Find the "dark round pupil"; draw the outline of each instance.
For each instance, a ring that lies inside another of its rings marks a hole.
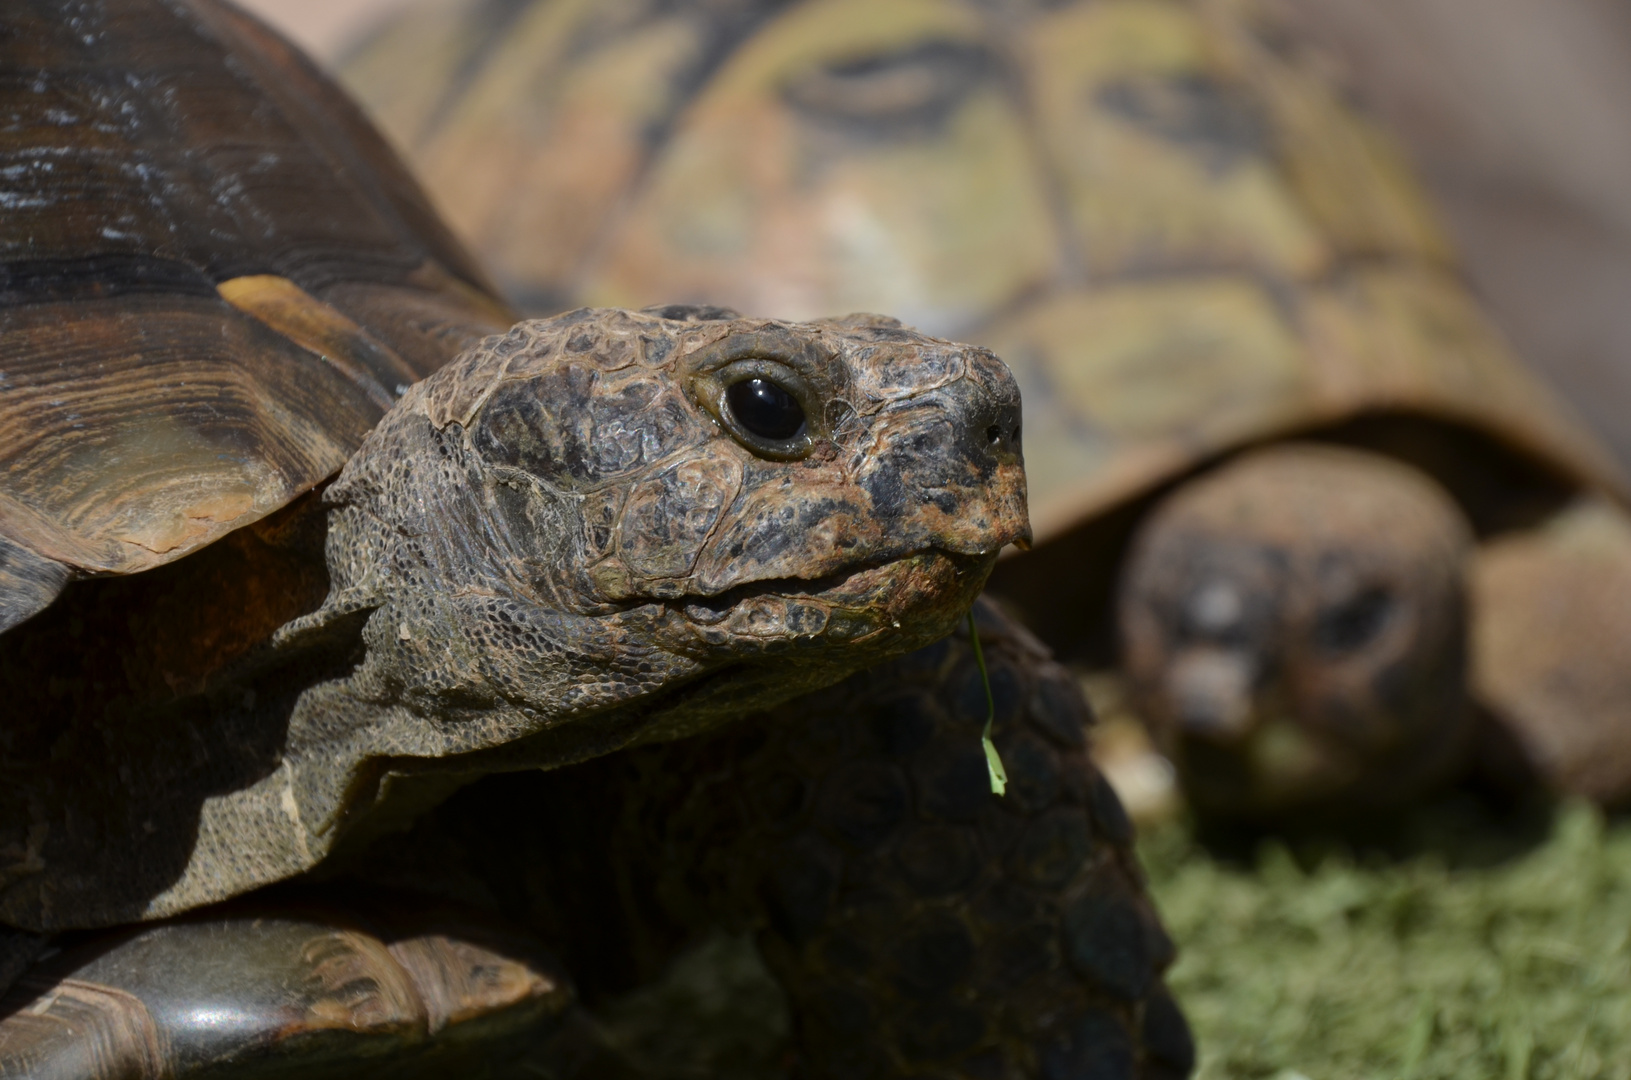
[[[1371,588],[1319,615],[1313,635],[1318,645],[1328,652],[1350,652],[1365,646],[1379,634],[1386,624],[1392,608],[1391,598],[1383,589]]]
[[[755,377],[735,383],[728,387],[725,395],[728,406],[739,424],[749,432],[767,440],[786,441],[799,435],[805,428],[805,415],[798,401],[783,388],[768,380]]]

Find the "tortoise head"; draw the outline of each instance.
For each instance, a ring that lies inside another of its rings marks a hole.
[[[1141,712],[1177,765],[1189,798],[1205,811],[1252,818],[1341,805],[1365,810],[1401,803],[1447,775],[1459,762],[1471,716],[1465,694],[1464,570],[1471,534],[1454,501],[1426,476],[1390,458],[1327,446],[1287,444],[1251,453],[1182,486],[1152,513],[1134,541],[1119,603],[1124,662]]]
[[[741,318],[720,309],[670,307],[641,312],[584,310],[515,326],[412,389],[355,455],[329,493],[331,596],[318,620],[367,609],[368,662],[355,680],[432,713],[510,705],[538,730],[581,716],[616,713],[617,742],[686,733],[742,709],[767,705],[945,635],[973,601],[1002,546],[1027,538],[1017,387],[991,353],[926,337],[873,315],[806,323]]]

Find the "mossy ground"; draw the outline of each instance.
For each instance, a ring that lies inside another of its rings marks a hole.
[[[1441,806],[1413,820],[1408,836],[1385,852],[1355,853],[1339,846],[1258,841],[1225,855],[1198,843],[1188,826],[1175,823],[1148,829],[1140,845],[1155,896],[1182,956],[1169,978],[1194,1028],[1201,1058],[1196,1080],[1305,1077],[1309,1080],[1562,1080],[1566,1078],[1631,1078],[1631,822],[1609,822],[1582,805],[1497,819],[1463,802]]]

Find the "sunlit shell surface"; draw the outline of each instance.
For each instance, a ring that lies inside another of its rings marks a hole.
[[[798,318],[862,309],[887,312],[929,331],[991,346],[1014,368],[1024,392],[1031,509],[1039,541],[1213,454],[1249,441],[1385,408],[1469,422],[1580,477],[1620,486],[1611,461],[1504,349],[1464,287],[1444,238],[1394,144],[1338,96],[1320,70],[1246,0],[1083,0],[1062,4],[895,0],[659,4],[634,0],[518,4],[476,0],[409,13],[351,58],[348,81],[417,163],[441,207],[521,305],[544,313],[582,303],[712,302]]]

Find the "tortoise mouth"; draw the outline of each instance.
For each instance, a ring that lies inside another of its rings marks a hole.
[[[689,597],[672,603],[689,623],[701,631],[717,630],[748,637],[851,641],[887,630],[914,628],[924,623],[942,623],[949,605],[960,611],[971,603],[995,562],[995,555],[967,555],[931,547],[886,560],[862,562],[816,578],[776,578],[746,583],[711,596]]]
[[[669,602],[668,607],[687,623],[694,638],[723,662],[659,693],[644,704],[637,742],[664,741],[700,733],[727,719],[772,708],[785,701],[832,684],[860,670],[937,641],[954,630],[978,594],[997,556],[969,556],[932,548],[885,562],[859,565],[821,578],[768,580],[746,584],[712,597]]]

